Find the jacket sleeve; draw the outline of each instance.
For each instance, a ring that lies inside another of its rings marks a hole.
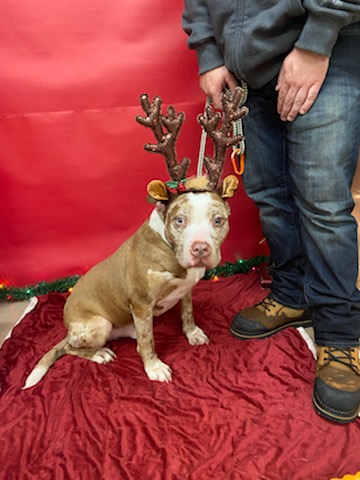
[[[182,23],[184,31],[188,34],[188,47],[196,50],[198,58],[199,74],[201,74],[225,64],[215,40],[211,21],[205,0],[185,0],[185,7],[183,12]]]
[[[299,38],[295,44],[295,47],[311,51],[328,56],[330,56],[333,48],[337,40],[340,29],[353,23],[360,21],[360,0],[304,0],[303,4],[308,14],[307,20],[303,28]]]

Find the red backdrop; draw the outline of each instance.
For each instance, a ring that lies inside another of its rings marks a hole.
[[[1,253],[0,280],[9,279],[11,283],[19,285],[81,273],[109,254],[143,222],[152,207],[145,203],[146,184],[154,178],[168,179],[161,156],[145,153],[142,144],[152,140],[151,133],[136,123],[133,118],[140,112],[139,95],[145,91],[151,96],[160,95],[166,104],[171,103],[186,113],[187,118],[178,142],[178,155],[192,158],[190,173],[195,173],[201,129],[196,122],[196,115],[203,110],[204,98],[198,86],[196,56],[186,48],[186,37],[181,28],[182,0],[169,2],[164,0],[120,2],[116,0],[65,0],[56,3],[45,0],[0,0],[0,203]],[[223,249],[223,259],[231,261],[265,253],[260,243],[262,236],[256,209],[241,189],[232,201],[231,232]]]

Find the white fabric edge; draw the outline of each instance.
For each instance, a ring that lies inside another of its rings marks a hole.
[[[297,329],[300,335],[303,339],[307,345],[313,356],[315,360],[317,359],[316,346],[314,342],[307,332],[306,331],[304,327],[298,327]]]
[[[31,297],[31,298],[23,313],[17,321],[13,326],[4,339],[3,343],[11,337],[13,329],[21,322],[24,317],[34,309],[38,302],[38,298],[36,297]],[[3,345],[0,345],[0,349],[1,347]]]

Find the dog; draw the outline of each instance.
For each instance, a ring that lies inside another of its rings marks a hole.
[[[182,329],[190,345],[203,345],[209,343],[209,339],[201,328],[196,325],[193,315],[192,290],[204,275],[206,270],[215,268],[221,261],[220,248],[228,233],[230,208],[226,200],[233,196],[238,186],[238,179],[233,175],[227,176],[219,185],[215,178],[223,167],[214,168],[215,162],[212,157],[205,160],[213,166],[210,175],[184,179],[189,161],[185,158],[180,165],[174,161],[174,152],[165,155],[170,176],[177,183],[176,191],[161,180],[153,180],[147,186],[148,198],[155,206],[150,216],[137,231],[120,246],[116,252],[93,267],[79,279],[64,305],[64,323],[68,331],[66,337],[42,357],[28,377],[23,388],[27,389],[37,384],[57,359],[66,354],[77,356],[101,364],[113,361],[117,355],[105,345],[108,341],[122,337],[129,337],[137,340],[137,351],[141,357],[146,374],[151,381],[168,382],[172,381],[172,369],[156,355],[153,331],[153,319],[172,308],[177,302],[181,302]],[[161,115],[161,98],[156,96],[151,105],[146,94],[140,99],[147,117],[138,116],[136,121],[152,128],[158,141],[156,145],[146,144],[145,149],[161,153],[168,152],[169,141],[174,146],[183,119],[182,115],[176,115],[172,105],[168,110],[168,116]],[[197,120],[205,126],[216,123],[214,113],[209,110],[207,119],[203,116]],[[220,136],[227,143],[239,140],[239,135],[230,140],[225,130]],[[239,96],[230,103],[232,114],[235,119],[233,104],[239,104]],[[248,113],[240,108],[242,116]],[[224,111],[228,107],[224,99]]]

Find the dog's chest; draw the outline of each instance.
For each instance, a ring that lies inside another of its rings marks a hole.
[[[149,272],[153,279],[159,281],[163,281],[163,291],[165,291],[156,302],[154,308],[154,316],[159,315],[170,309],[194,287],[205,274],[205,268],[192,268],[188,270],[185,278],[176,278],[169,272]]]

